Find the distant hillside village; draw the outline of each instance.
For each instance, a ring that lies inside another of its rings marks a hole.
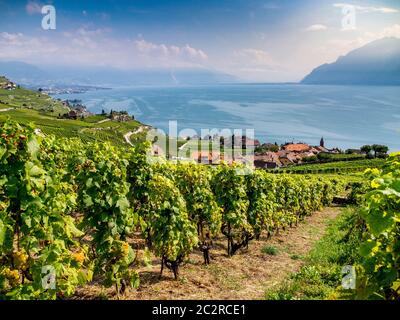
[[[80,100],[75,99],[73,100],[69,100],[61,101],[64,106],[71,110],[64,114],[60,114],[58,118],[78,120],[79,119],[83,119],[90,116],[95,115],[86,109],[88,108],[83,105]],[[127,111],[116,111],[112,110],[108,113],[105,112],[105,110],[102,110],[101,115],[106,117],[113,121],[124,122],[134,120],[134,116],[129,115]]]
[[[18,85],[17,85],[13,82],[6,79],[7,78],[0,77],[0,85],[0,89],[10,90],[14,90],[18,88]],[[5,81],[1,81],[1,80],[5,79],[3,80]]]

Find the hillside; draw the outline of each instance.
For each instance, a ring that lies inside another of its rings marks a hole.
[[[331,64],[325,64],[320,66],[315,69],[300,82],[303,84],[322,84],[345,85],[400,85],[400,39],[392,38],[385,38],[370,43],[358,49],[352,51],[346,55],[341,57],[335,62]]]
[[[33,123],[45,134],[53,134],[59,137],[79,137],[84,141],[109,141],[116,145],[127,145],[127,140],[124,136],[129,133],[130,141],[134,141],[143,139],[146,131],[140,130],[137,135],[133,134],[143,125],[138,121],[134,120],[121,122],[111,120],[105,115],[94,115],[81,119],[60,119],[59,116],[70,111],[68,107],[64,106],[61,101],[54,99],[46,94],[19,87],[12,90],[8,90],[0,88],[0,123],[4,122],[9,118],[23,124]],[[6,77],[0,77],[0,84],[10,82]]]
[[[69,109],[62,105],[60,101],[54,99],[47,95],[20,87],[18,87],[12,90],[7,90],[0,88],[0,109],[10,108],[17,109],[23,108],[28,109],[34,110],[45,113],[50,116],[56,116],[64,113],[69,111]],[[0,84],[10,82],[6,77],[0,77]]]
[[[2,76],[0,76],[0,85],[2,85],[8,81],[8,79],[6,77]]]
[[[41,69],[33,65],[26,63],[18,61],[0,61],[0,74],[7,76],[10,79],[19,83],[26,83],[44,80],[48,79],[52,76]]]

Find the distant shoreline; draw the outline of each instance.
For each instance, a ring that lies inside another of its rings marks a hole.
[[[67,94],[78,94],[85,93],[89,91],[108,90],[110,90],[114,88],[107,87],[87,86],[73,85],[69,86],[67,85],[63,85],[61,86],[50,86],[52,87],[41,86],[29,87],[29,89],[33,90],[37,90],[42,89],[42,92],[48,94],[48,95]]]

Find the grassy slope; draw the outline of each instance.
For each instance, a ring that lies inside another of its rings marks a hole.
[[[0,76],[0,85],[4,84],[8,82],[8,79],[3,76]]]
[[[94,140],[109,141],[117,145],[127,145],[123,137],[127,132],[137,130],[142,124],[135,120],[127,122],[106,121],[102,123],[97,123],[107,117],[96,115],[80,120],[57,119],[57,115],[66,113],[69,109],[62,105],[62,103],[45,94],[41,94],[37,92],[22,88],[13,90],[8,90],[0,89],[0,116],[0,122],[4,122],[9,118],[22,124],[34,123],[39,128],[46,134],[53,134],[60,137],[79,137],[86,141]],[[0,82],[6,80],[0,77]],[[139,140],[144,138],[143,133]],[[1,111],[6,109],[12,109],[5,111]]]
[[[348,265],[352,265],[359,261],[360,257],[358,251],[362,234],[361,230],[358,226],[359,219],[354,209],[346,208],[337,219],[331,221],[326,233],[314,246],[305,259],[305,263],[298,272],[294,273],[285,281],[277,286],[273,289],[266,292],[266,299],[278,300],[305,299],[303,300],[328,299],[334,297],[333,293],[340,284],[343,276],[341,272],[343,266]]]
[[[47,114],[51,116],[57,116],[64,113],[69,110],[59,101],[55,100],[49,96],[45,94],[22,88],[18,88],[14,90],[8,90],[0,89],[0,100],[2,105],[6,105],[13,108],[26,108],[40,111]]]

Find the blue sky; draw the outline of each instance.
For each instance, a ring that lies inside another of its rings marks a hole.
[[[0,0],[0,60],[18,60],[40,65],[50,64],[61,65],[110,66],[120,68],[205,68],[226,72],[248,81],[297,81],[319,64],[335,61],[340,56],[371,41],[387,36],[400,37],[400,0],[374,1],[290,0],[277,1],[267,0],[161,1],[115,1],[111,0],[69,1],[46,0],[12,1]],[[44,4],[52,4],[56,10],[56,30],[43,30],[40,25],[44,15],[39,11]],[[343,9],[344,5],[354,5],[356,23],[353,30],[343,30]]]

